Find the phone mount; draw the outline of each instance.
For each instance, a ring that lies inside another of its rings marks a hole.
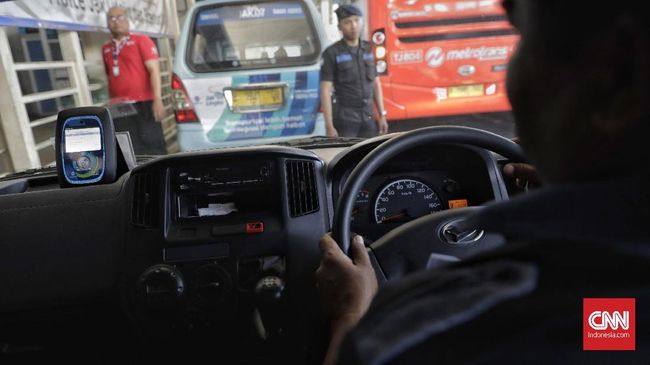
[[[126,159],[117,141],[114,127],[110,112],[104,107],[79,107],[59,112],[57,120],[55,143],[57,173],[61,187],[74,187],[88,185],[105,184],[114,182],[116,177],[129,170],[133,167],[133,163]]]

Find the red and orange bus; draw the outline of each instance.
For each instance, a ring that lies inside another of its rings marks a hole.
[[[367,7],[369,36],[375,47],[377,68],[381,78],[386,109],[389,121],[436,116],[505,111],[511,110],[505,92],[505,78],[507,65],[519,38],[508,22],[500,0],[443,1],[419,0],[368,0]]]

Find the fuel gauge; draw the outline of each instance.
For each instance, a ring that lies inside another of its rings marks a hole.
[[[352,213],[352,221],[355,221],[355,218],[361,214],[364,214],[368,212],[368,208],[370,201],[370,195],[369,191],[365,190],[360,190],[357,195]]]

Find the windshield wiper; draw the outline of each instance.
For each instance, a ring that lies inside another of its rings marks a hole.
[[[274,143],[270,144],[273,145],[306,148],[321,148],[343,146],[349,146],[359,142],[365,140],[365,138],[355,137],[334,137],[314,136],[314,137],[295,139],[287,141]]]
[[[52,166],[47,167],[30,169],[10,174],[3,177],[0,177],[0,181],[4,181],[13,180],[24,177],[34,177],[38,176],[56,174],[56,167]]]
[[[160,157],[165,155],[148,155],[145,154],[141,155],[137,155],[135,156],[136,160],[136,164],[139,165],[149,161]]]

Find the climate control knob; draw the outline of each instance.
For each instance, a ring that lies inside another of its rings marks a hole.
[[[192,296],[196,305],[206,310],[219,310],[219,304],[224,303],[232,289],[232,282],[228,273],[220,265],[214,264],[210,264],[199,267],[193,274],[190,287],[192,292]]]
[[[185,283],[182,274],[172,266],[163,264],[159,264],[150,267],[141,274],[137,282],[138,297],[144,307],[150,311],[161,312],[166,312],[176,310],[181,303],[185,292]]]

